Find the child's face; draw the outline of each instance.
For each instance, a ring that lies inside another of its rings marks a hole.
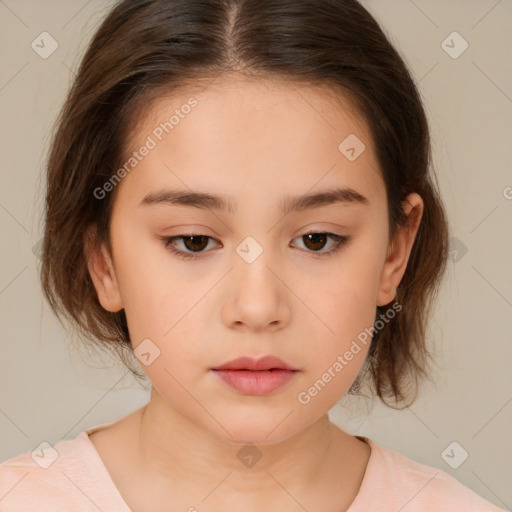
[[[218,79],[202,92],[187,90],[158,101],[130,139],[130,151],[138,151],[140,160],[118,185],[111,226],[113,278],[93,276],[101,304],[111,312],[124,308],[134,349],[144,352],[142,368],[171,409],[221,437],[234,441],[270,443],[286,438],[318,420],[346,393],[360,371],[369,347],[370,336],[360,334],[373,325],[377,306],[389,303],[402,276],[410,247],[389,255],[386,193],[368,132],[361,120],[328,100],[319,91],[283,83],[264,86],[249,82],[229,82]],[[287,383],[269,393],[259,395],[240,392],[226,384],[212,368],[244,355],[255,358],[271,354],[300,370]],[[140,205],[146,195],[166,190],[193,191],[230,197],[232,211],[166,204]],[[282,199],[334,189],[350,188],[367,198],[369,204],[342,202],[282,214]],[[367,147],[352,161],[337,147],[352,133]],[[173,246],[182,252],[201,253],[185,260],[166,247],[163,238],[193,234],[212,238],[176,239]],[[333,252],[337,242],[331,237],[311,239],[301,236],[308,232],[331,233],[352,238]],[[167,133],[160,127],[175,114],[174,127]],[[192,95],[198,105],[183,108]]]

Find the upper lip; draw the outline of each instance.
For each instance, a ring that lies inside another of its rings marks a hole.
[[[213,368],[213,370],[247,370],[258,371],[274,369],[281,369],[293,371],[298,371],[298,369],[287,364],[277,357],[270,355],[269,355],[256,359],[249,357],[241,357],[228,362],[220,366]]]

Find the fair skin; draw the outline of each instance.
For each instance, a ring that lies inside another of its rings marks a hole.
[[[119,183],[111,220],[112,254],[105,247],[88,253],[88,267],[102,306],[113,313],[124,308],[134,350],[148,337],[161,354],[148,366],[140,364],[153,386],[148,405],[90,437],[126,502],[135,511],[184,510],[307,511],[320,510],[339,512],[350,507],[360,487],[370,454],[368,446],[330,422],[327,413],[346,393],[362,367],[369,345],[363,348],[308,404],[300,403],[296,396],[309,389],[349,346],[360,332],[373,325],[377,305],[391,304],[404,273],[423,210],[422,199],[411,193],[403,207],[411,222],[389,246],[386,193],[367,127],[347,102],[336,105],[318,89],[274,81],[265,83],[222,77],[202,91],[173,93],[159,99],[132,132],[129,148],[138,149],[157,126],[194,95],[199,104]],[[251,396],[229,387],[210,369],[240,356],[259,357],[270,353],[301,370],[288,383],[267,395]],[[164,189],[195,191],[230,196],[234,211],[166,204],[138,206],[146,194]],[[351,188],[367,198],[369,204],[337,203],[282,214],[280,206],[283,197],[317,193],[331,188]],[[165,247],[162,238],[189,234],[211,237],[186,246],[184,239],[174,241],[175,249],[201,255],[184,260]],[[352,162],[337,147],[350,134],[356,134],[367,148]],[[328,256],[336,241],[309,242],[304,234],[311,231],[353,237]],[[235,249],[250,235],[264,251],[249,264]],[[247,444],[256,445],[262,458],[250,468],[242,464],[236,453]]]

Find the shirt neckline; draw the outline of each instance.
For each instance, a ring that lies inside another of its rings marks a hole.
[[[89,437],[89,434],[107,427],[115,422],[110,422],[94,426],[80,433],[77,438],[82,444],[88,455],[85,460],[91,475],[104,496],[112,496],[113,505],[119,508],[119,512],[133,512],[124,499],[112,478],[101,457]],[[371,484],[372,476],[375,472],[374,468],[376,463],[378,446],[368,437],[356,435],[355,437],[370,446],[370,454],[359,490],[346,512],[356,512],[365,510],[364,505],[365,496],[368,496],[369,488]]]
[[[113,422],[96,425],[82,432],[78,436],[82,448],[86,453],[85,461],[91,475],[102,495],[111,500],[111,506],[116,506],[116,512],[133,512],[124,499],[112,478],[101,457],[89,437],[89,434],[107,427],[113,424]]]
[[[377,470],[376,466],[377,464],[379,446],[374,441],[367,437],[356,435],[355,437],[370,446],[370,455],[367,464],[359,490],[346,512],[365,512],[370,509],[365,503],[366,499],[377,491],[375,488],[370,490],[370,486],[374,484],[376,480],[374,476]]]

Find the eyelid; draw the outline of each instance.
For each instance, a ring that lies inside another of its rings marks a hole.
[[[209,235],[198,233],[183,233],[178,235],[163,237],[161,237],[163,241],[164,245],[170,252],[175,254],[183,259],[192,258],[198,259],[207,256],[211,251],[211,249],[207,251],[203,251],[195,253],[193,252],[184,251],[177,249],[172,245],[175,240],[182,240],[183,238],[187,238],[195,236],[200,236],[218,242],[215,238]],[[207,244],[208,246],[209,240]]]
[[[333,255],[345,245],[352,240],[352,236],[345,235],[339,235],[335,233],[329,231],[314,229],[297,235],[293,240],[301,238],[309,234],[325,234],[329,238],[334,241],[334,248],[328,251],[311,251],[300,249],[303,252],[311,256],[318,258],[327,257]]]
[[[332,255],[352,240],[352,236],[339,235],[332,232],[319,229],[309,229],[311,230],[299,234],[292,239],[292,241],[310,234],[325,234],[329,239],[333,240],[335,244],[334,248],[328,251],[313,251],[299,248],[300,251],[318,258],[326,257]],[[198,252],[190,252],[177,249],[173,246],[173,241],[196,236],[202,237],[219,242],[213,236],[198,233],[183,233],[178,235],[163,237],[161,237],[165,247],[172,253],[183,259],[187,259],[191,258],[196,259],[207,257],[211,250],[205,250]]]

